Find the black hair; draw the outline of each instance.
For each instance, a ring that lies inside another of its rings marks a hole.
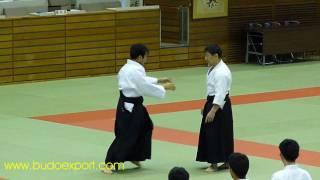
[[[133,60],[137,59],[140,56],[145,57],[145,55],[149,53],[149,50],[145,45],[141,44],[133,44],[130,49],[130,58]]]
[[[207,52],[211,54],[212,55],[213,55],[217,54],[220,59],[222,56],[222,51],[220,47],[216,44],[210,44],[212,45],[208,45],[205,49],[205,52]]]
[[[229,156],[229,165],[231,169],[235,174],[238,178],[243,179],[245,179],[249,169],[249,161],[248,157],[244,154],[240,153],[234,153]]]
[[[189,174],[186,170],[185,168],[181,167],[173,167],[175,168],[171,169],[168,175],[168,180],[189,180]]]
[[[285,139],[279,144],[279,148],[282,155],[287,161],[291,162],[295,162],[299,155],[299,149],[300,149],[299,145],[295,140],[289,139]]]

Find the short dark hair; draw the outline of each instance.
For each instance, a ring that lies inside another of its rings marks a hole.
[[[145,45],[141,44],[133,44],[130,49],[130,58],[132,59],[136,59],[140,56],[145,57],[145,55],[149,53],[149,50]]]
[[[300,149],[299,145],[295,140],[291,139],[285,139],[279,144],[279,148],[282,155],[287,161],[291,162],[295,162],[299,155],[299,149]]]
[[[249,166],[249,161],[248,157],[244,154],[240,153],[234,153],[229,156],[229,165],[231,169],[235,174],[238,178],[242,179],[246,178],[247,172],[248,174]]]
[[[205,52],[207,52],[211,54],[212,55],[218,54],[218,57],[221,58],[222,56],[222,51],[220,47],[216,44],[210,44],[212,45],[208,45],[205,49]]]
[[[185,168],[181,167],[174,167],[174,168],[170,170],[168,177],[168,180],[189,180],[189,174],[186,170]]]

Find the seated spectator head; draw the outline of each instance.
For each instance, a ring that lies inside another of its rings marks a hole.
[[[168,180],[189,180],[189,174],[186,170],[185,168],[181,167],[174,167],[174,168],[170,170],[168,177]]]
[[[230,173],[233,179],[235,180],[242,179],[246,179],[246,176],[248,172],[249,168],[249,161],[248,157],[244,154],[240,153],[234,153],[230,155],[229,160]]]
[[[280,156],[282,160],[285,165],[295,163],[295,162],[299,155],[299,149],[300,149],[299,145],[295,140],[291,139],[284,139],[279,145],[280,152]]]

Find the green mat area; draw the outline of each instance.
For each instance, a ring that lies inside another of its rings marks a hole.
[[[319,151],[320,141],[314,137],[319,132],[320,122],[318,119],[320,106],[320,97],[313,97],[311,98],[305,98],[282,101],[277,101],[265,103],[260,103],[244,105],[239,105],[233,106],[234,122],[235,136],[240,139],[268,144],[277,145],[285,138],[292,138],[298,140],[303,148],[314,151]],[[156,126],[171,128],[198,133],[200,128],[201,119],[200,110],[195,110],[193,111],[179,112],[153,115],[153,121]]]
[[[6,177],[10,179],[108,179],[116,180],[129,179],[135,180],[166,179],[168,171],[174,166],[185,166],[191,175],[191,179],[197,180],[212,179],[230,179],[229,172],[223,172],[208,174],[201,170],[206,164],[195,162],[196,147],[158,141],[153,141],[153,159],[144,163],[144,168],[137,170],[131,170],[110,176],[104,175],[97,170],[75,171],[10,171],[4,169],[4,163],[11,162],[22,162],[31,163],[35,161],[43,163],[52,161],[59,162],[103,162],[107,148],[113,139],[112,133],[35,120],[29,118],[36,116],[81,112],[115,108],[118,96],[116,76],[100,76],[102,77],[85,78],[34,83],[0,86],[0,177]],[[277,145],[283,138],[288,137],[297,139],[303,149],[320,152],[320,142],[317,138],[320,127],[319,117],[320,97],[304,98],[234,106],[235,137],[239,139]],[[246,65],[248,64],[230,65],[233,75],[232,95],[248,94],[320,86],[320,78],[319,74],[320,62],[307,62],[301,63],[270,66]],[[205,98],[205,79],[207,68],[203,67],[151,72],[148,75],[159,77],[171,77],[176,82],[177,91],[168,93],[166,99],[145,98],[145,104],[155,104],[203,99]],[[199,132],[200,116],[200,110],[152,115],[155,125],[193,132]],[[282,168],[282,162],[258,157],[250,157],[250,169],[249,178],[258,180],[269,179],[273,172]],[[303,166],[309,171],[314,179],[320,179],[320,167]],[[125,163],[126,168],[132,168],[131,163]]]
[[[0,134],[1,152],[0,157],[1,163],[18,162],[30,163],[37,162],[44,164],[52,161],[59,162],[94,162],[98,163],[103,161],[107,145],[112,141],[113,135],[110,133],[46,122],[17,117],[1,116],[1,119],[10,119],[10,121],[5,121],[5,123],[1,123],[2,127]],[[211,174],[207,174],[202,170],[207,164],[194,162],[196,151],[195,147],[157,141],[153,141],[153,155],[152,160],[148,161],[143,164],[144,168],[139,170],[132,169],[134,166],[129,163],[124,164],[130,170],[110,176],[106,175],[95,169],[73,171],[41,170],[5,170],[3,165],[1,165],[0,172],[1,176],[7,177],[10,179],[70,179],[110,179],[115,180],[128,179],[139,180],[156,179],[154,180],[166,179],[167,173],[173,166],[184,166],[195,180],[204,180],[209,178],[220,179],[230,179],[228,171]],[[250,171],[249,175],[250,179],[269,179],[272,173],[282,168],[281,162],[262,158],[250,157]],[[314,179],[320,178],[319,168],[308,166],[303,166],[311,173]],[[172,118],[177,117],[172,114]]]
[[[101,77],[85,78],[34,83],[0,86],[0,94],[1,98],[0,105],[2,114],[16,115],[24,117],[30,117],[44,115],[58,114],[70,112],[79,112],[115,108],[118,96],[117,81],[116,76],[103,76]],[[320,86],[320,75],[319,77],[320,62],[304,62],[306,63],[287,64],[271,66],[265,66],[241,64],[237,65],[230,65],[233,74],[232,95],[248,94],[281,90]],[[151,72],[147,74],[151,76],[160,77],[171,77],[177,85],[177,91],[168,93],[166,99],[160,100],[152,98],[146,98],[145,104],[150,104],[199,99],[205,98],[205,85],[207,68],[202,67],[190,68],[175,70]]]

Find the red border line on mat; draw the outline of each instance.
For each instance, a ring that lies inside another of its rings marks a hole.
[[[113,109],[105,110],[57,115],[37,117],[33,118],[36,119],[65,124],[100,130],[113,132],[115,112],[114,108]],[[309,88],[272,92],[261,93],[245,95],[231,97],[233,105],[248,104],[290,99],[309,97],[316,96],[320,96],[320,87],[316,87],[312,88]],[[191,132],[174,129],[159,127],[155,127],[153,137],[154,139],[166,142],[174,143],[192,146],[197,146],[198,140],[198,133]],[[241,140],[236,140],[235,143],[236,150],[245,153],[249,155],[271,159],[280,160],[278,148],[277,146],[253,142]],[[204,100],[196,100],[194,101],[189,101],[152,105],[146,106],[151,114],[168,113],[172,112],[187,111],[199,109],[203,106]],[[301,150],[301,155],[298,161],[303,164],[320,167],[320,152],[317,152],[305,150]]]
[[[242,152],[248,155],[253,156],[276,160],[280,160],[279,151],[277,146],[273,145],[254,142],[236,139],[235,142],[235,151]],[[172,129],[168,128],[156,127],[154,131],[153,138],[157,140],[179,144],[187,145],[196,147],[198,143],[198,133],[196,133],[185,131]],[[300,152],[300,156],[297,162],[304,164],[313,166],[320,167],[320,152],[311,151],[302,149]]]
[[[312,87],[314,88],[309,88],[290,90],[271,92],[260,93],[244,95],[232,96],[231,99],[233,105],[238,105],[247,104],[268,102],[272,101],[294,99],[299,98],[303,98],[316,96],[320,96],[320,87]],[[54,115],[46,116],[34,117],[34,119],[38,119],[52,121],[56,120],[62,123],[64,122],[77,121],[84,121],[88,119],[113,118],[115,117],[115,109],[109,109],[107,110],[100,110],[94,111],[73,113],[63,114],[64,119],[61,119],[61,115]],[[203,104],[204,104],[205,100],[193,100],[191,101],[186,101],[170,103],[159,104],[149,105],[147,107],[150,114],[170,113],[171,112],[187,111],[194,110],[202,108]]]

